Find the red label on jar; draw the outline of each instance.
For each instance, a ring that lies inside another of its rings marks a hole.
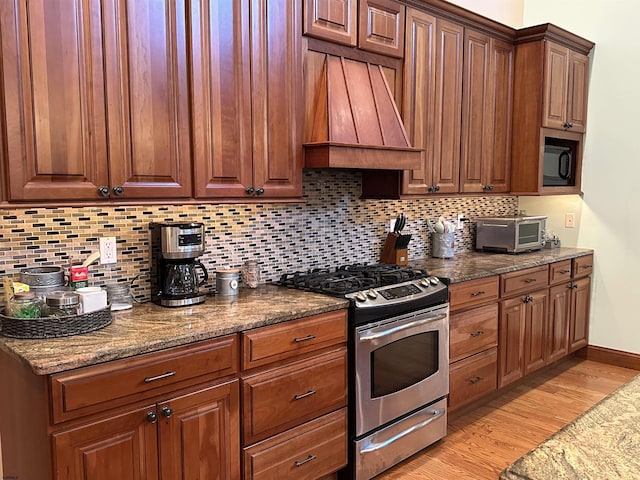
[[[88,280],[88,266],[71,266],[70,272],[71,274],[71,281],[74,282],[83,281]]]

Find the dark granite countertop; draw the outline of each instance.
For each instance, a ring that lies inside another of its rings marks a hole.
[[[163,308],[150,303],[135,306],[130,310],[113,313],[113,323],[98,331],[81,335],[45,340],[18,340],[0,336],[0,348],[28,366],[38,375],[48,374],[177,346],[241,331],[347,307],[349,303],[343,299],[270,285],[262,285],[254,290],[243,289],[237,297],[208,297],[204,304],[186,308]],[[470,252],[460,254],[451,259],[425,259],[412,261],[411,265],[427,268],[431,274],[449,279],[454,283],[499,274],[550,263],[592,253],[590,249],[558,248],[516,255]]]
[[[112,313],[113,323],[100,330],[85,334],[46,340],[14,339],[0,336],[0,348],[28,366],[38,375],[49,374],[199,341],[254,328],[348,307],[348,300],[269,285],[261,285],[256,290],[242,289],[239,295],[234,297],[211,296],[201,305],[182,308],[164,308],[151,303],[136,305],[132,309]]]
[[[640,458],[637,453],[637,447],[640,440],[640,418],[638,404],[640,396],[640,375],[613,392],[575,420],[571,422],[524,456],[502,471],[499,478],[503,480],[589,480],[612,479],[640,479]]]
[[[551,249],[544,249],[532,252],[516,254],[502,254],[482,252],[467,252],[456,255],[450,259],[429,258],[411,261],[409,265],[426,268],[433,275],[450,279],[451,283],[456,283],[494,275],[506,273],[591,254],[593,253],[593,249],[573,248],[567,248],[562,247]]]

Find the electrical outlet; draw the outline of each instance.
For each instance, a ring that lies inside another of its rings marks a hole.
[[[465,219],[464,214],[458,214],[457,217],[457,227],[455,227],[459,230],[462,230],[464,226],[464,222],[463,222]]]
[[[565,218],[565,227],[568,228],[574,228],[575,226],[575,214],[573,213],[566,213]]]
[[[117,256],[116,237],[100,237],[100,264],[112,264],[117,263]]]

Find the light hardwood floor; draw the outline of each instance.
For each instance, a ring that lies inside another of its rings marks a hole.
[[[407,480],[468,480],[497,479],[500,471],[623,384],[638,374],[638,371],[577,358],[569,358],[532,375],[505,389],[504,393],[479,408],[450,417],[447,437],[377,477],[376,480],[402,479]]]

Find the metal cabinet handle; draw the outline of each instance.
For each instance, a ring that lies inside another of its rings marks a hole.
[[[523,283],[529,284],[534,282],[537,280],[534,278],[528,278],[521,281],[525,282]]]
[[[109,196],[109,190],[108,186],[100,186],[98,189],[98,194],[103,197],[105,197]]]
[[[580,267],[584,269],[588,269],[592,268],[592,265],[591,264],[587,265],[583,265]]]
[[[250,187],[246,187],[245,192],[249,195],[253,195],[255,192],[255,190],[253,186],[248,186]]]
[[[309,455],[305,460],[299,461],[295,461],[294,463],[296,467],[299,467],[317,458],[315,455]]]
[[[524,302],[522,303],[531,303],[529,302],[533,301],[533,297],[527,295],[527,296],[524,297],[522,301]]]
[[[477,331],[470,334],[471,337],[477,337],[485,333],[484,331],[480,330]]]
[[[124,193],[124,187],[120,186],[116,186],[112,188],[113,192],[116,196],[122,196]]]
[[[570,270],[560,270],[559,273],[562,274],[566,274],[570,273]]]
[[[294,342],[298,343],[314,339],[316,338],[316,336],[311,334],[304,337],[298,337],[294,338]]]
[[[258,195],[263,195],[265,191],[263,187],[258,187],[260,188],[257,188],[255,192],[257,196]]]
[[[173,411],[170,406],[162,406],[160,414],[166,418],[171,418],[173,415]]]
[[[473,297],[477,297],[486,293],[486,292],[481,290],[481,291],[474,292],[469,296]]]
[[[578,288],[578,285],[576,284],[571,284],[568,288],[573,290]]]
[[[176,371],[170,371],[156,376],[150,377],[145,377],[144,379],[144,383],[148,383],[167,378],[176,375]]]
[[[148,411],[146,415],[146,419],[149,423],[153,424],[157,423],[158,418],[156,412],[154,411]]]
[[[303,394],[296,395],[294,396],[294,400],[298,400],[315,394],[317,392],[314,390],[309,390],[309,391]]]
[[[483,380],[484,380],[484,378],[479,376],[477,376],[474,378],[469,380],[469,383],[473,385]]]

